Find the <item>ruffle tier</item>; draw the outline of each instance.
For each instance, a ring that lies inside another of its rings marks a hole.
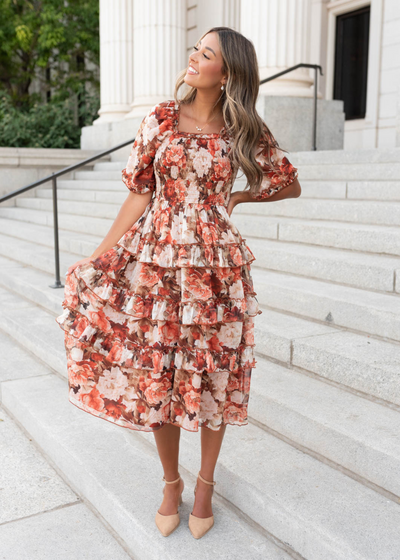
[[[66,309],[57,321],[62,328],[88,349],[87,359],[96,362],[105,360],[110,367],[119,367],[150,370],[155,374],[159,374],[173,368],[187,371],[200,373],[205,370],[209,372],[226,371],[236,374],[246,368],[251,368],[255,366],[254,345],[242,342],[234,348],[223,348],[212,350],[208,348],[195,348],[188,345],[178,346],[156,343],[151,345],[147,344],[137,344],[128,339],[123,339],[116,338],[115,333],[107,334],[90,324],[86,317],[76,312]],[[166,323],[161,328],[173,328],[173,325]]]
[[[211,325],[218,322],[227,323],[245,320],[260,313],[248,266],[236,267],[237,273],[223,279],[228,286],[216,293],[218,278],[212,278],[206,273],[208,283],[190,267],[190,272],[173,272],[163,284],[164,277],[158,275],[153,264],[140,266],[140,271],[135,271],[132,267],[128,270],[129,260],[133,258],[130,254],[126,261],[124,282],[120,281],[125,269],[120,269],[119,281],[109,275],[103,261],[101,268],[97,268],[96,263],[83,265],[75,269],[71,281],[72,285],[65,291],[66,296],[63,304],[72,310],[76,308],[83,315],[87,314],[87,310],[98,312],[106,304],[117,312],[128,315],[130,319],[142,319],[147,318],[157,321],[167,321],[182,324],[194,324]],[[121,263],[126,257],[125,248],[111,249],[112,255],[106,257],[106,263],[110,261]],[[192,293],[185,293],[181,286],[182,280],[186,280]],[[131,281],[135,290],[139,289],[141,294],[129,288]],[[78,309],[76,298],[78,292],[80,306]],[[197,300],[190,296],[194,293],[199,295]],[[142,285],[138,284],[140,277]],[[233,292],[234,296],[228,293]]]
[[[104,255],[99,264],[97,260],[77,267],[67,278],[63,314],[56,319],[60,327],[81,343],[92,347],[95,354],[100,355],[112,365],[162,371],[171,367],[199,372],[206,369],[211,372],[228,370],[234,373],[241,369],[254,367],[254,339],[252,318],[260,312],[247,265],[239,268],[240,274],[229,271],[236,291],[243,297],[219,296],[214,295],[208,300],[182,301],[182,294],[172,294],[166,285],[163,293],[134,293],[131,289],[122,287],[129,284],[129,274],[125,274],[130,264],[137,264],[133,255],[117,245]],[[141,272],[150,267],[150,271],[144,272],[148,277],[154,270],[154,265],[140,264]],[[105,266],[104,259],[117,265],[110,269]],[[119,266],[119,275],[115,276],[115,269]],[[133,286],[139,287],[135,276]],[[106,271],[113,270],[112,276]],[[125,260],[125,267],[120,266]],[[175,271],[179,276],[182,271]]]
[[[196,432],[200,425],[217,431],[222,422],[240,425],[246,425],[251,369],[255,366],[253,317],[260,312],[250,273],[250,264],[255,258],[228,218],[224,207],[205,207],[197,204],[181,205],[171,208],[158,200],[148,206],[142,216],[114,247],[94,260],[79,266],[67,276],[63,303],[64,313],[55,320],[64,331],[68,360],[69,400],[83,410],[125,427],[146,431],[153,431],[168,422]]]
[[[192,202],[187,202],[170,206],[168,202],[158,197],[153,205],[149,205],[140,219],[119,241],[118,245],[123,247],[137,258],[138,262],[145,262],[168,268],[197,267],[235,267],[249,264],[256,259],[234,224],[230,219],[225,207],[221,205],[205,205]]]

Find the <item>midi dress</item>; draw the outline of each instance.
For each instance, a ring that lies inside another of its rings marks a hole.
[[[66,278],[62,314],[54,320],[63,328],[67,361],[69,401],[82,410],[120,426],[141,431],[154,431],[169,423],[193,432],[203,427],[216,431],[224,424],[247,425],[251,372],[255,366],[254,317],[261,313],[251,277],[251,263],[256,259],[228,214],[227,207],[237,170],[232,168],[229,157],[232,141],[225,127],[218,133],[193,133],[178,131],[181,101],[169,100],[154,105],[140,124],[126,167],[122,171],[122,182],[134,193],[153,192],[152,197],[143,214],[109,251],[90,261],[77,266]],[[266,164],[266,149],[261,142],[255,158],[263,170],[263,180],[256,201],[266,198],[290,184],[297,177],[297,171],[279,148],[270,147],[271,165]]]

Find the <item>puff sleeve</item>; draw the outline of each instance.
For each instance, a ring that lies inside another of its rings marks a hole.
[[[156,151],[156,141],[159,124],[156,115],[157,106],[154,106],[148,113],[140,124],[126,167],[122,171],[122,180],[129,190],[135,193],[141,194],[154,191],[156,187],[156,181],[153,163]]]
[[[268,164],[267,154],[268,148],[265,143],[260,141],[256,153],[255,157],[263,171],[263,179],[258,194],[253,196],[254,200],[262,200],[270,197],[284,188],[290,185],[298,176],[298,169],[292,165],[278,145],[273,135],[269,133],[271,144],[270,149],[270,157],[272,165]]]

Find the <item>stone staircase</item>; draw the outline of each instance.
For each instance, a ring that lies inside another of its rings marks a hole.
[[[71,486],[123,542],[134,559],[193,558],[343,560],[391,560],[400,555],[400,183],[400,150],[302,152],[289,156],[298,169],[303,194],[298,199],[239,205],[231,216],[257,258],[252,267],[255,287],[263,313],[256,318],[257,366],[253,371],[249,406],[250,422],[246,427],[228,427],[217,466],[213,508],[217,525],[200,541],[194,541],[187,527],[200,456],[200,435],[181,430],[181,472],[186,482],[181,527],[166,540],[158,532],[153,520],[162,493],[162,470],[151,433],[125,430],[80,411],[68,402],[63,332],[53,319],[62,312],[63,289],[50,289],[54,276],[51,188],[38,187],[32,196],[16,199],[16,206],[0,207],[0,328],[9,348],[0,373],[2,406],[36,443]],[[120,177],[125,161],[95,163],[93,170],[76,172],[73,180],[59,181],[59,221],[62,276],[71,263],[91,254],[107,232],[128,192]],[[244,182],[238,179],[234,189],[242,189]],[[23,367],[35,360],[36,367]]]

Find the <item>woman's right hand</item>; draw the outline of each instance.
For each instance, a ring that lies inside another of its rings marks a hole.
[[[66,275],[71,274],[76,267],[91,261],[95,259],[92,257],[87,257],[85,258],[80,260],[75,263],[68,268]]]

